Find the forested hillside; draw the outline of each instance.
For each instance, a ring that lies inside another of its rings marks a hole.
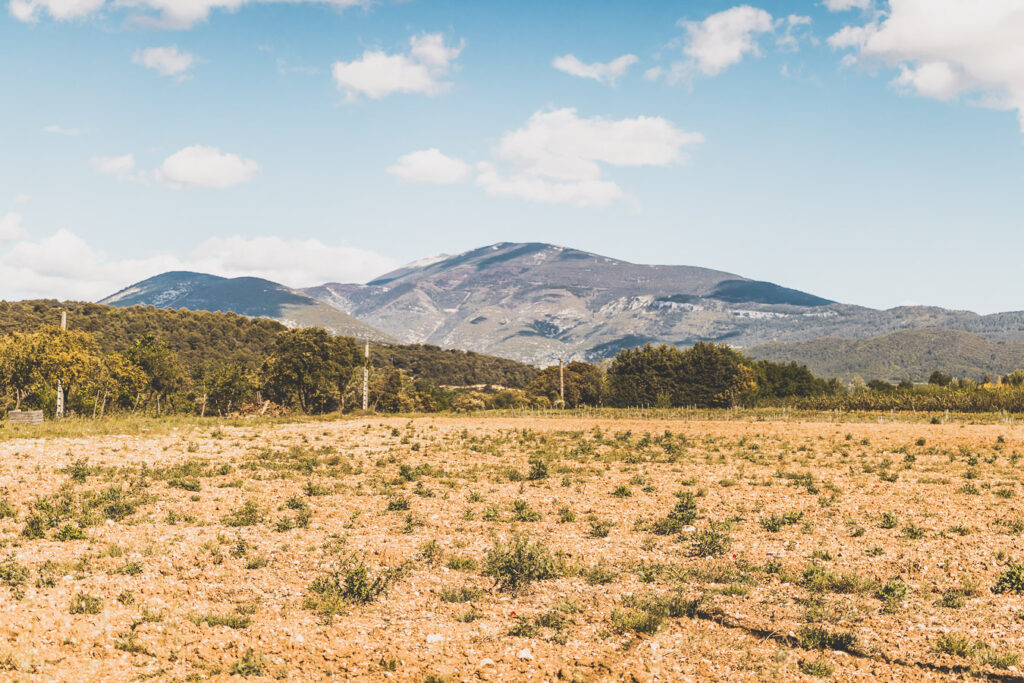
[[[953,376],[982,380],[985,376],[996,377],[1006,374],[1024,366],[1024,342],[996,341],[968,332],[943,329],[903,330],[902,331],[865,339],[826,338],[802,342],[775,342],[744,349],[745,353],[753,358],[782,362],[795,361],[805,365],[816,375],[847,380],[859,377],[865,380],[880,379],[896,382],[904,380],[923,383],[936,370]]]
[[[216,367],[227,364],[258,365],[273,351],[279,335],[288,329],[278,322],[263,318],[250,318],[237,314],[155,308],[148,306],[121,308],[85,302],[59,302],[52,300],[0,302],[0,336],[34,332],[59,323],[61,310],[67,310],[69,329],[86,332],[93,336],[101,350],[108,353],[123,353],[137,340],[148,335],[166,343],[188,370],[202,366]],[[539,372],[538,368],[511,360],[470,352],[443,349],[429,345],[393,345],[371,344],[371,365],[380,368],[395,368],[436,385],[469,385],[486,384],[520,388],[529,384]]]

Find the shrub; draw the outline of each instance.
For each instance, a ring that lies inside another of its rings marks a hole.
[[[476,569],[478,564],[474,558],[467,556],[453,556],[448,559],[446,566],[450,569],[457,571],[472,571]]]
[[[97,597],[90,596],[84,593],[80,592],[72,597],[69,607],[70,614],[99,614],[102,610],[102,600]]]
[[[725,553],[729,548],[731,544],[731,540],[727,534],[720,530],[712,528],[698,532],[694,537],[691,549],[692,554],[697,557],[718,557]]]
[[[408,499],[404,497],[394,497],[389,499],[386,509],[389,512],[402,511],[406,511],[410,509],[410,503]]]
[[[936,641],[934,645],[934,649],[939,652],[964,657],[971,655],[974,651],[976,646],[968,637],[955,633],[948,633],[940,636]]]
[[[440,597],[442,601],[450,603],[463,603],[470,602],[481,599],[484,595],[485,591],[477,587],[471,586],[463,586],[456,588],[445,586],[440,593]]]
[[[652,532],[659,535],[669,535],[682,532],[683,528],[693,523],[697,516],[697,505],[693,492],[683,492],[676,495],[680,498],[671,512],[664,518],[657,520],[652,527]]]
[[[664,617],[639,609],[624,610],[616,607],[611,614],[611,620],[614,629],[620,632],[632,632],[652,635],[660,629],[664,622]]]
[[[827,678],[832,676],[834,672],[834,667],[828,661],[823,658],[819,658],[812,660],[799,660],[798,665],[799,670],[806,675],[822,678]]]
[[[252,526],[257,524],[262,520],[264,513],[258,504],[251,500],[246,502],[239,508],[235,510],[230,514],[222,518],[222,522],[225,526],[236,527]]]
[[[999,594],[1011,592],[1019,594],[1024,592],[1024,564],[1015,564],[1011,563],[1005,571],[1001,573],[992,589],[993,592]]]
[[[619,485],[612,493],[613,496],[621,498],[632,497],[633,494],[629,487],[625,485]]]
[[[539,459],[530,460],[530,470],[528,474],[528,479],[534,481],[546,479],[549,475],[548,470],[548,465],[546,461]]]
[[[508,544],[496,540],[492,549],[487,552],[485,559],[485,575],[492,576],[498,589],[505,592],[517,592],[535,581],[544,580],[560,577],[564,571],[562,564],[545,545],[538,542],[532,543],[524,536],[517,536]]]
[[[606,538],[609,534],[615,523],[609,520],[591,520],[590,527],[589,536],[593,538]]]
[[[898,611],[901,603],[908,593],[908,585],[898,578],[893,578],[888,581],[881,587],[877,593],[877,597],[884,602],[883,611],[889,613]]]
[[[513,521],[524,522],[534,522],[538,521],[542,518],[542,514],[530,508],[526,501],[520,499],[513,502],[512,507],[512,517]]]
[[[83,529],[77,525],[71,524],[64,524],[56,533],[54,538],[59,541],[83,540],[87,537]]]
[[[233,664],[229,671],[231,675],[246,677],[253,676],[262,676],[266,670],[266,665],[261,655],[254,653],[253,648],[249,647],[240,659]]]
[[[833,633],[822,627],[811,625],[805,625],[798,631],[797,642],[801,648],[809,650],[821,650],[826,649],[848,651],[854,650],[857,645],[857,638],[855,634],[849,632],[843,633]]]

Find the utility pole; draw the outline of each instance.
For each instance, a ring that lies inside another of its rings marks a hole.
[[[559,361],[560,387],[560,398],[563,408],[565,407],[564,392],[564,372],[563,357],[559,356]]]
[[[62,384],[61,380],[58,380],[57,389],[56,402],[55,417],[58,419],[63,418],[64,414],[64,397]],[[66,310],[61,312],[61,330],[66,332],[67,326],[67,315]]]
[[[363,378],[362,410],[365,412],[368,408],[368,383],[369,357],[369,339],[367,338],[365,342]]]

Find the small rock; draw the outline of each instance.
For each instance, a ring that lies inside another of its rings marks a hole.
[[[533,660],[534,656],[529,649],[523,649],[517,655],[519,659],[524,660]]]
[[[494,661],[489,658],[483,658],[478,665],[478,668],[484,668],[488,666],[494,666]]]
[[[442,634],[429,634],[426,639],[428,643],[433,643],[440,642],[444,639]]]

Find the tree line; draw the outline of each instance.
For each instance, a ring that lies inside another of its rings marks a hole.
[[[59,385],[68,412],[84,416],[122,413],[223,415],[267,409],[315,414],[361,410],[364,360],[362,343],[352,338],[334,336],[319,328],[292,330],[273,322],[226,314],[80,304],[71,317],[72,329],[64,331],[52,325],[29,329],[33,320],[55,317],[56,302],[0,303],[0,414],[12,409],[40,409],[53,415]],[[954,378],[936,371],[927,385],[878,381],[849,384],[816,377],[802,364],[752,360],[726,344],[698,343],[686,350],[666,345],[628,349],[600,365],[581,361],[540,369],[505,359],[425,345],[373,345],[369,365],[368,408],[381,412],[467,411],[484,409],[568,407],[688,407],[711,408],[771,406],[834,410],[935,410],[1024,412],[1024,370],[981,382]]]

